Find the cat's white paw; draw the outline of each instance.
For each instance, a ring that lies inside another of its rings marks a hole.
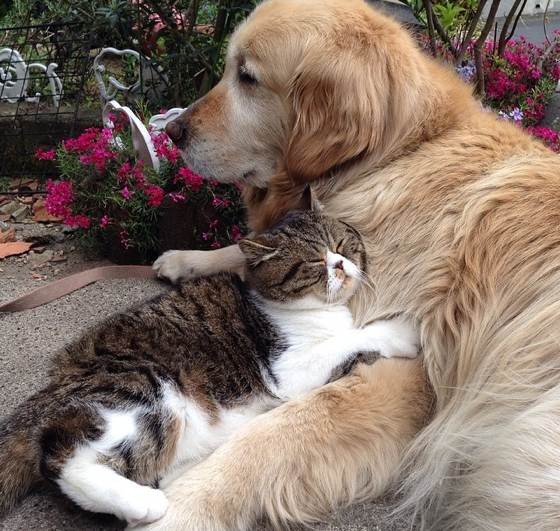
[[[134,496],[127,499],[123,504],[120,517],[128,522],[130,529],[138,526],[155,522],[164,516],[168,508],[168,501],[163,491],[146,487],[142,487],[137,489]]]
[[[419,350],[419,336],[417,331],[412,322],[403,316],[389,320],[377,321],[367,326],[362,329],[366,336],[369,349],[377,351],[381,356],[386,358],[395,357],[415,358],[418,354]]]
[[[172,250],[164,253],[154,262],[153,267],[159,277],[167,279],[173,283],[177,283],[180,280],[185,280],[194,278],[200,275],[198,264],[200,251],[188,251]]]

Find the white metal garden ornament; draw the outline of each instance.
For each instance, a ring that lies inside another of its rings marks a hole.
[[[143,84],[152,81],[152,86],[154,79],[165,79],[161,66],[154,65],[137,51],[130,49],[125,49],[121,50],[113,47],[108,47],[102,49],[95,58],[93,64],[93,71],[99,90],[102,101],[106,103],[114,99],[119,92],[129,95],[134,95],[141,94],[144,89]],[[113,75],[109,75],[106,84],[104,78],[107,70],[101,61],[107,56],[115,56],[122,57],[129,56],[133,57],[137,60],[139,65],[138,72],[138,77],[134,83],[127,85],[116,79]],[[150,87],[155,90],[155,86]]]
[[[50,94],[54,106],[58,108],[63,94],[63,86],[62,82],[55,71],[58,66],[56,63],[49,63],[47,66],[40,63],[33,63],[27,64],[21,55],[17,50],[9,48],[0,49],[0,100],[15,104],[23,98],[26,102],[37,103],[43,95],[39,91],[32,96],[28,95],[29,81],[34,79],[32,72],[36,70],[42,73],[46,78],[49,86]]]
[[[114,125],[111,114],[123,114],[127,119],[129,123],[133,146],[135,152],[138,158],[158,172],[160,167],[160,163],[151,136],[150,132],[158,132],[164,129],[167,123],[180,115],[186,109],[178,108],[174,108],[163,114],[154,115],[149,122],[148,128],[146,128],[140,119],[129,107],[120,105],[117,101],[111,100],[105,104],[102,114],[104,127],[114,130]],[[113,141],[119,149],[124,145],[118,135],[113,135]]]
[[[142,76],[153,76],[155,70],[158,75],[164,78],[161,67],[155,67],[135,50],[127,49],[120,50],[110,47],[101,50],[94,60],[93,69],[99,90],[101,98],[105,105],[102,112],[103,125],[111,130],[115,128],[110,114],[123,114],[129,123],[133,146],[136,156],[148,166],[159,172],[160,163],[151,137],[151,133],[162,131],[168,122],[178,117],[186,109],[178,108],[173,108],[163,114],[154,115],[150,120],[147,129],[139,117],[128,107],[120,104],[114,98],[120,92],[126,95],[142,93]],[[101,60],[107,56],[114,56],[123,57],[128,55],[134,57],[139,61],[138,79],[132,85],[126,85],[111,75],[107,77],[107,85],[105,80],[107,71]],[[122,141],[118,135],[113,135],[113,141],[118,149],[123,147]]]

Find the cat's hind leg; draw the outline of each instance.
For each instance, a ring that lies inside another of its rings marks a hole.
[[[43,457],[41,468],[44,475],[57,483],[62,491],[82,508],[94,512],[99,512],[112,514],[132,525],[154,522],[163,516],[167,509],[167,500],[162,491],[139,484],[121,475],[107,463],[111,461],[112,454],[125,447],[133,448],[137,435],[138,426],[136,411],[98,411],[82,409],[76,412],[69,412],[60,418],[58,422],[45,431],[42,439]]]

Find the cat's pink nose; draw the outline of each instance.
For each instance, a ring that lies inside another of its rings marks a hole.
[[[340,269],[340,270],[344,271],[343,261],[341,259],[334,264],[334,268],[336,269]]]

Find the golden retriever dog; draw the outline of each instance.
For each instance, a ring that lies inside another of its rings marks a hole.
[[[428,58],[399,25],[357,0],[269,0],[261,4],[231,38],[224,76],[220,83],[167,128],[193,170],[217,180],[244,182],[251,228],[261,230],[297,204],[308,184],[327,213],[353,225],[364,235],[369,252],[371,285],[356,296],[353,309],[360,324],[404,312],[419,322],[423,349],[423,360],[381,360],[302,398],[269,412],[243,428],[221,448],[166,487],[171,506],[164,519],[144,529],[209,531],[250,529],[261,515],[281,527],[293,522],[314,522],[345,503],[377,497],[400,486],[400,508],[428,530],[560,530],[560,158],[515,126],[484,110],[453,72]],[[161,256],[155,267],[170,280],[243,266],[236,246],[208,253],[174,252]]]

